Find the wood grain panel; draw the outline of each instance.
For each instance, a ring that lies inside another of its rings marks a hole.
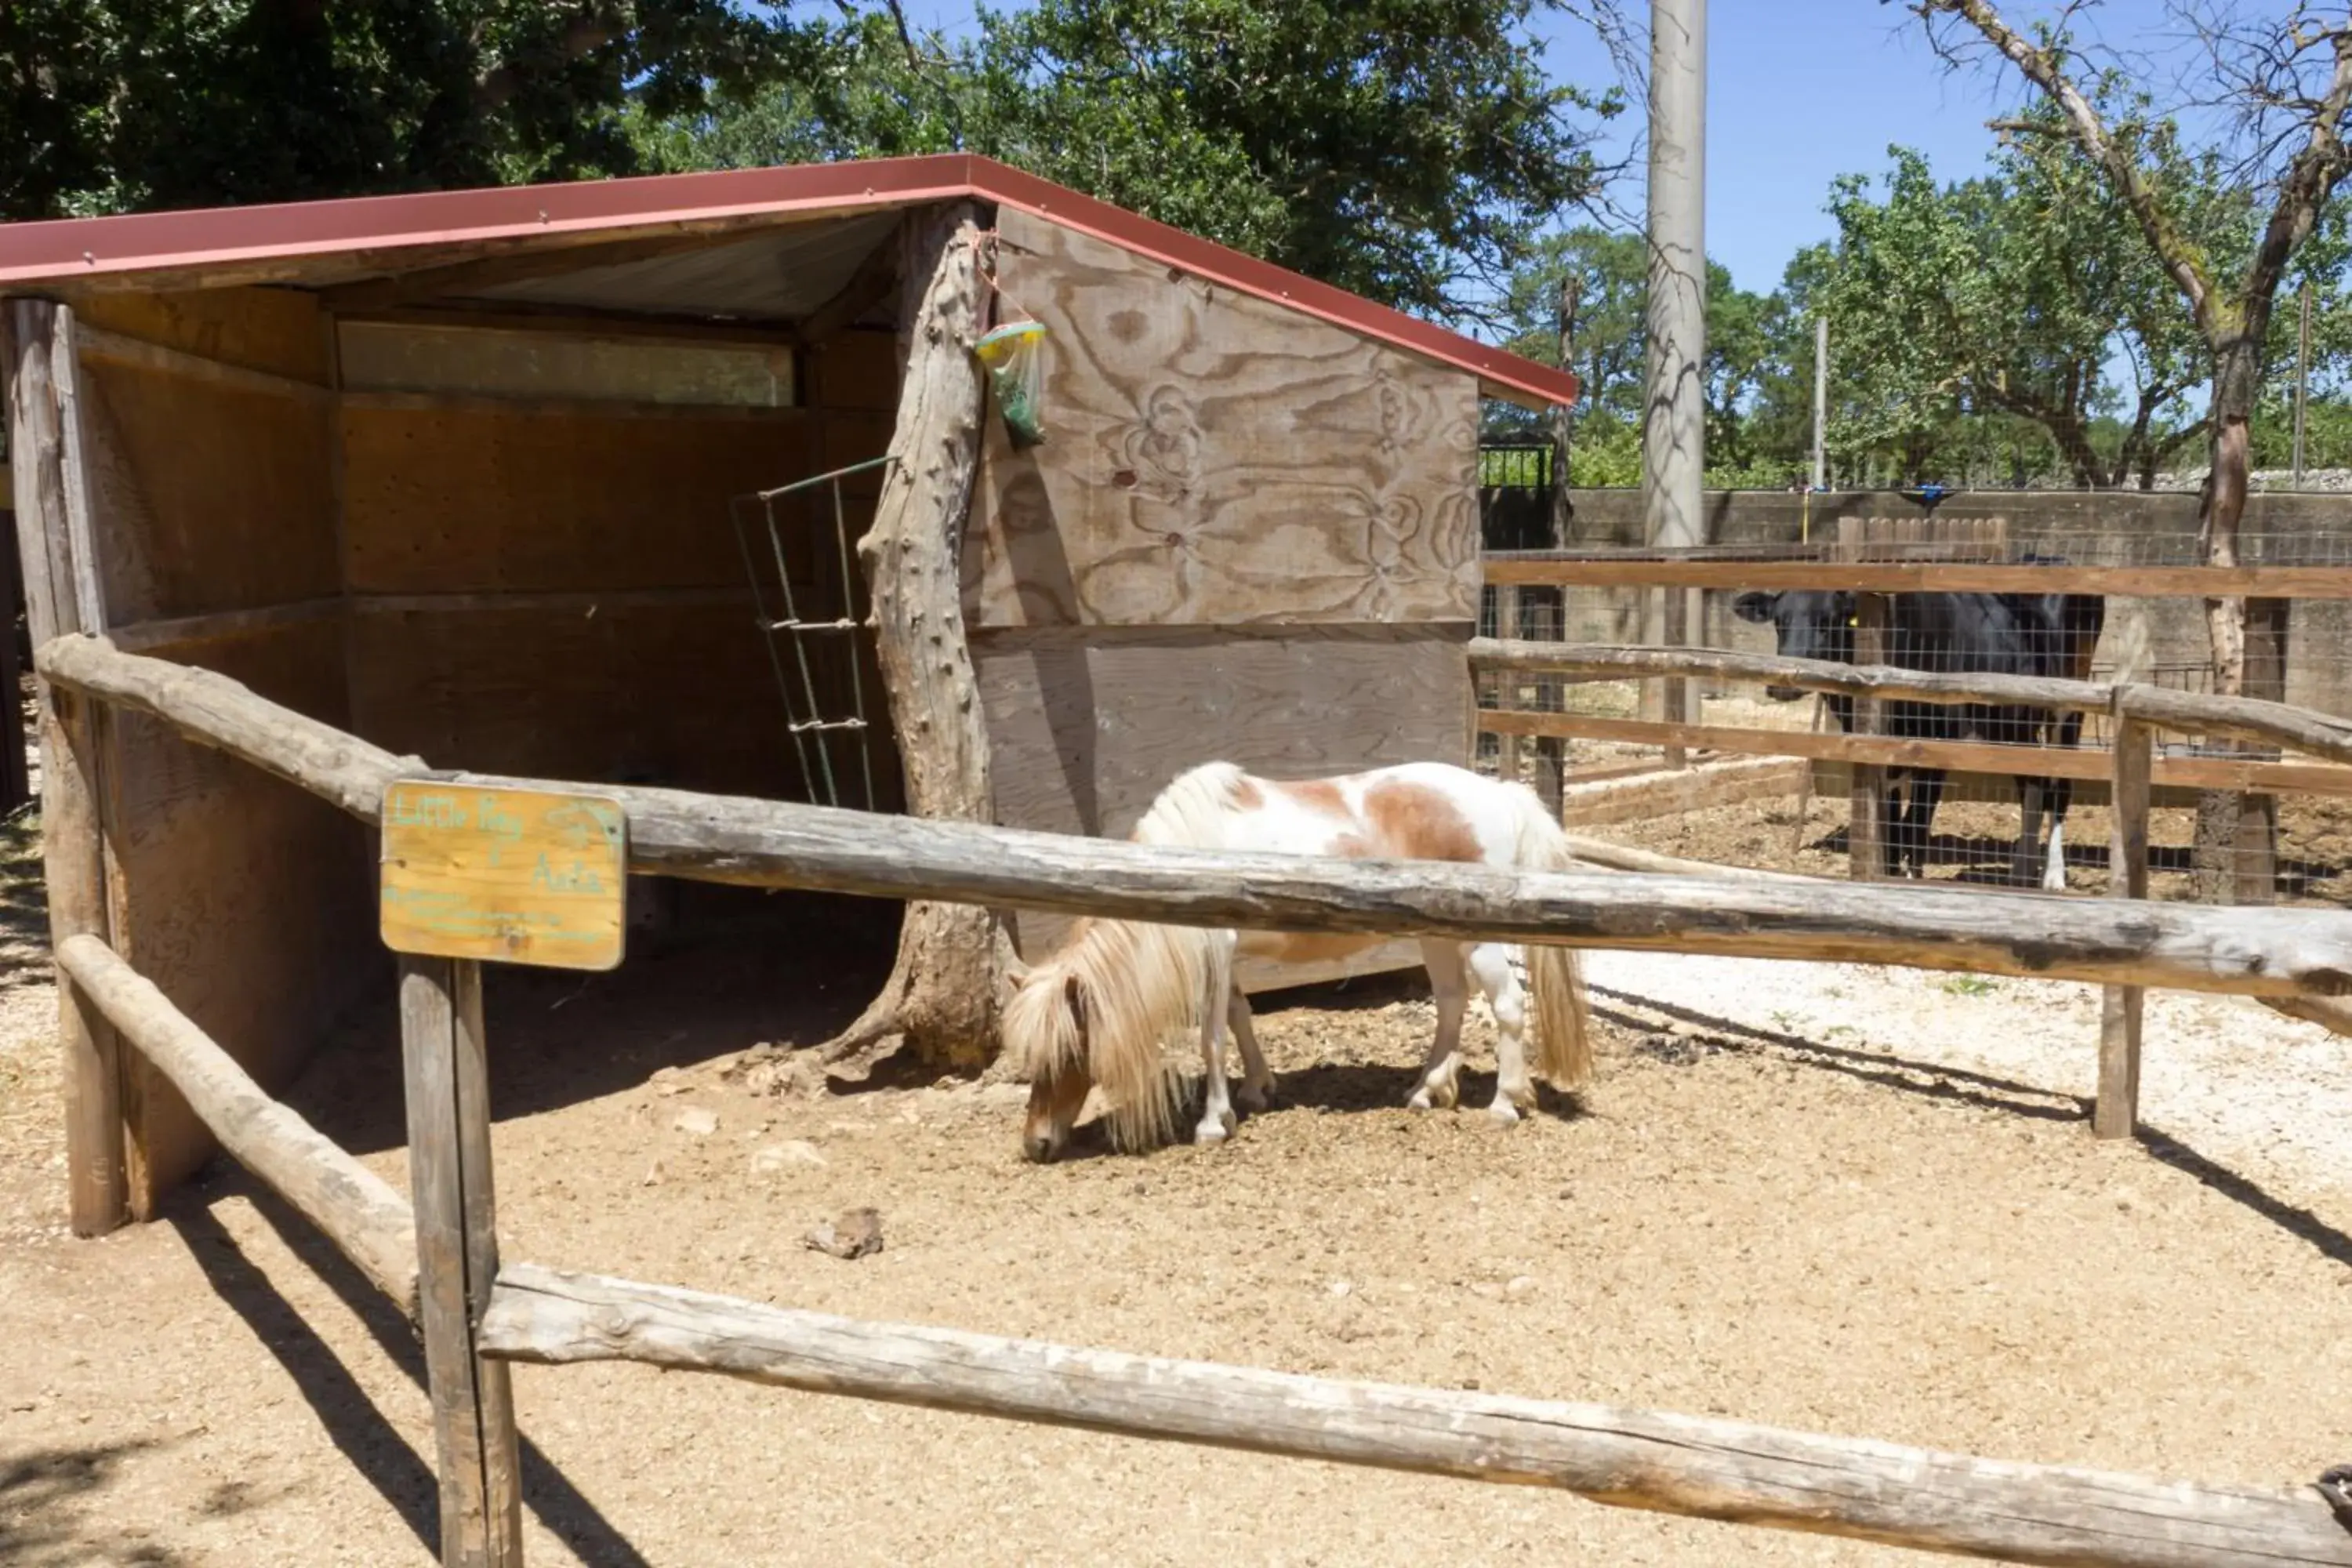
[[[373,892],[366,830],[335,807],[240,762],[186,742],[162,721],[125,710],[112,721],[107,770],[110,861],[119,881],[117,951],[269,1089],[288,1082],[336,1010],[386,963],[373,936]],[[265,628],[247,636],[179,647],[177,660],[215,669],[300,712],[341,727],[348,722],[339,629],[330,622]],[[126,1104],[139,1156],[159,1192],[194,1172],[213,1148],[209,1133],[158,1073],[133,1072]]]
[[[1302,779],[1413,761],[1467,761],[1470,680],[1464,647],[1472,628],[1466,624],[1400,627],[1007,629],[977,634],[973,651],[990,729],[997,822],[1010,827],[1124,838],[1162,788],[1182,771],[1207,761],[1230,760],[1265,776]],[[1244,980],[1254,991],[1395,965],[1399,951],[1418,963],[1408,943],[1370,964],[1254,972]],[[1066,926],[1066,918],[1026,911],[1017,916],[1017,942],[1031,957],[1051,946]]]
[[[896,410],[903,361],[894,331],[848,330],[826,341],[811,353],[812,390],[810,401],[833,409],[891,412]]]
[[[1010,208],[999,215],[1004,295],[1049,324],[1042,447],[1016,455],[992,417],[965,559],[966,617],[973,626],[1441,621],[1475,619],[1479,580],[1475,467],[1478,394],[1474,380],[1265,301],[1234,294]]]
[[[331,352],[327,324],[315,295],[304,289],[236,287],[174,293],[93,292],[77,302],[77,315],[89,324],[242,368],[282,375],[323,385],[331,382]]]
[[[733,497],[806,477],[810,440],[801,421],[773,416],[647,420],[563,414],[500,413],[476,405],[462,410],[348,408],[343,415],[349,586],[355,594],[735,585],[744,581],[729,509]]]
[[[353,705],[358,734],[396,752],[418,754],[435,765],[590,783],[635,782],[794,800],[809,799],[786,730],[782,699],[747,603],[737,606],[638,605],[588,614],[531,607],[365,614],[352,617]],[[848,712],[847,668],[838,639],[810,640],[821,710],[829,717]],[[898,769],[886,724],[870,732],[880,805],[897,809]],[[857,776],[857,737],[835,735],[832,758],[840,778]],[[862,671],[869,712],[882,708],[871,663]]]
[[[257,607],[340,593],[333,520],[330,413],[321,405],[113,363],[87,362],[80,370],[94,524],[110,621],[127,622]]]

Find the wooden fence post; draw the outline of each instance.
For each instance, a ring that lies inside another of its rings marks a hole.
[[[478,1355],[477,1330],[488,1303],[498,1268],[480,972],[475,962],[402,956],[400,1003],[411,1177],[419,1265],[418,1296],[438,1458],[442,1563],[445,1568],[519,1568],[521,1562],[518,1441],[508,1367]]]
[[[82,463],[72,312],[63,305],[21,299],[12,303],[9,398],[10,444],[19,554],[30,637],[36,647],[61,637],[105,630],[93,563],[87,559],[89,493]],[[60,695],[47,680],[40,683],[38,721],[42,757],[44,866],[53,949],[73,935],[110,936],[98,770],[104,720],[97,706]],[[130,1195],[120,1049],[112,1026],[62,973],[58,989],[64,1068],[69,1223],[77,1235],[94,1236],[113,1229],[129,1217]]]
[[[1517,640],[1522,634],[1521,592],[1517,586],[1505,584],[1496,587],[1497,637],[1506,641]],[[1511,733],[1498,734],[1497,777],[1505,783],[1520,782],[1523,746],[1520,736]],[[1499,679],[1496,703],[1500,710],[1515,710],[1520,708],[1521,678],[1507,672]]]
[[[1851,763],[1850,782],[1849,876],[1855,880],[1880,880],[1885,875],[1886,837],[1885,808],[1885,768],[1880,764]],[[1868,593],[1854,595],[1853,664],[1874,667],[1885,663],[1885,637],[1889,607],[1887,595]],[[1859,736],[1880,732],[1882,702],[1874,697],[1857,697],[1853,700],[1851,732]]]
[[[2118,715],[2114,729],[2109,898],[2146,899],[2148,889],[2148,826],[2154,731],[2147,722]],[[2110,986],[2104,989],[2098,1086],[2093,1121],[2095,1136],[2104,1139],[2129,1138],[2136,1132],[2145,989],[2136,985]]]

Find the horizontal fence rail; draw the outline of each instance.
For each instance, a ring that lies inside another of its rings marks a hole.
[[[94,935],[70,936],[57,949],[58,964],[130,1043],[167,1079],[229,1153],[313,1224],[413,1321],[417,1316],[417,1253],[413,1215],[404,1197],[286,1106],[269,1097],[223,1048],[170,1003],[161,991]]]
[[[2277,1568],[2287,1563],[2352,1565],[2352,1538],[2318,1495],[2250,1488],[2216,1489],[2096,1471],[2005,1463],[1880,1443],[1643,1410],[1333,1380],[916,1326],[864,1321],[675,1288],[511,1264],[501,1272],[481,1327],[485,1356],[548,1364],[618,1360],[714,1373],[806,1391],[1334,1462],[1566,1489],[1601,1503],[2025,1563],[2181,1568]]]
[[[1655,1412],[1345,1382],[805,1313],[711,1294],[494,1261],[484,1172],[481,1246],[492,1279],[471,1351],[493,1362],[634,1361],[897,1403],[1406,1470],[1561,1488],[1601,1502],[2008,1561],[2120,1568],[2311,1564],[2352,1568],[2352,1540],[2320,1491],[2214,1487],[2027,1465]],[[2303,999],[2352,994],[2352,915],[2297,910],[2231,910],[1840,884],[1727,870],[1581,839],[1568,847],[1631,875],[1527,873],[1180,850],[624,785],[633,873],[1097,913],[1169,922],[1549,941],[1867,962],[2140,983]],[[417,1313],[416,1217],[403,1198],[260,1089],[102,942],[80,935],[59,945],[65,973],[172,1080],[233,1155],[291,1200],[413,1317]],[[100,639],[63,638],[39,649],[37,667],[56,685],[160,718],[193,742],[236,755],[373,822],[385,787],[424,767],[275,704],[219,674],[122,653]],[[548,787],[494,776],[445,773],[452,783]]]
[[[1993,742],[1922,741],[1883,735],[1613,718],[1518,710],[1481,710],[1477,728],[1487,733],[1610,742],[1769,757],[1799,757],[1815,761],[1894,767],[1929,767],[1966,773],[2094,780],[2109,777],[2112,755],[2105,750],[2040,747]],[[2158,786],[2187,789],[2352,795],[2352,767],[2326,763],[2274,763],[2221,756],[2167,755],[2156,759],[2151,778]]]
[[[1490,552],[1482,557],[1484,581],[1492,585],[1605,588],[1679,587],[1724,591],[1790,589],[1883,593],[2065,593],[2134,597],[2352,599],[2352,567],[2279,565],[2238,566],[2109,566],[1976,563],[1948,559],[1844,561],[1824,558],[1791,560],[1786,554],[1742,559],[1732,553],[1692,558],[1613,551],[1602,557]]]
[[[1675,677],[1756,680],[1811,691],[1940,704],[2015,705],[2107,712],[2170,729],[2260,741],[2352,765],[2352,723],[2284,703],[2179,691],[2140,683],[2100,683],[1978,672],[1933,672],[1708,649],[1560,644],[1477,638],[1468,646],[1473,670],[1614,679]]]
[[[720,882],[1010,907],[1190,925],[1522,942],[1855,963],[2259,995],[2352,994],[2352,914],[2293,909],[2222,909],[1876,885],[1836,887],[1576,872],[1517,873],[1480,868],[1178,849],[680,791],[599,785],[626,810],[633,871]],[[160,714],[192,739],[252,760],[372,819],[400,761],[268,701],[225,677],[128,655],[90,638],[44,646],[40,668],[58,683]],[[453,782],[541,790],[566,785],[487,775],[446,774]]]

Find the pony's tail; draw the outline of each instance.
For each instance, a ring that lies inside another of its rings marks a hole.
[[[1536,1070],[1563,1091],[1578,1093],[1591,1085],[1593,1068],[1591,1020],[1578,950],[1563,946],[1530,943],[1524,948],[1531,995],[1528,1029]],[[1526,869],[1560,870],[1574,863],[1567,837],[1532,790],[1515,783],[1505,786],[1514,793],[1519,814],[1517,865]]]

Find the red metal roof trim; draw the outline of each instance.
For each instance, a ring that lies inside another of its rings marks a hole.
[[[1541,405],[1574,402],[1578,378],[987,159],[962,153],[933,156],[147,214],[0,226],[0,287],[430,247],[776,216],[906,205],[965,197],[1013,205],[1173,267],[1476,374],[1490,386]]]

